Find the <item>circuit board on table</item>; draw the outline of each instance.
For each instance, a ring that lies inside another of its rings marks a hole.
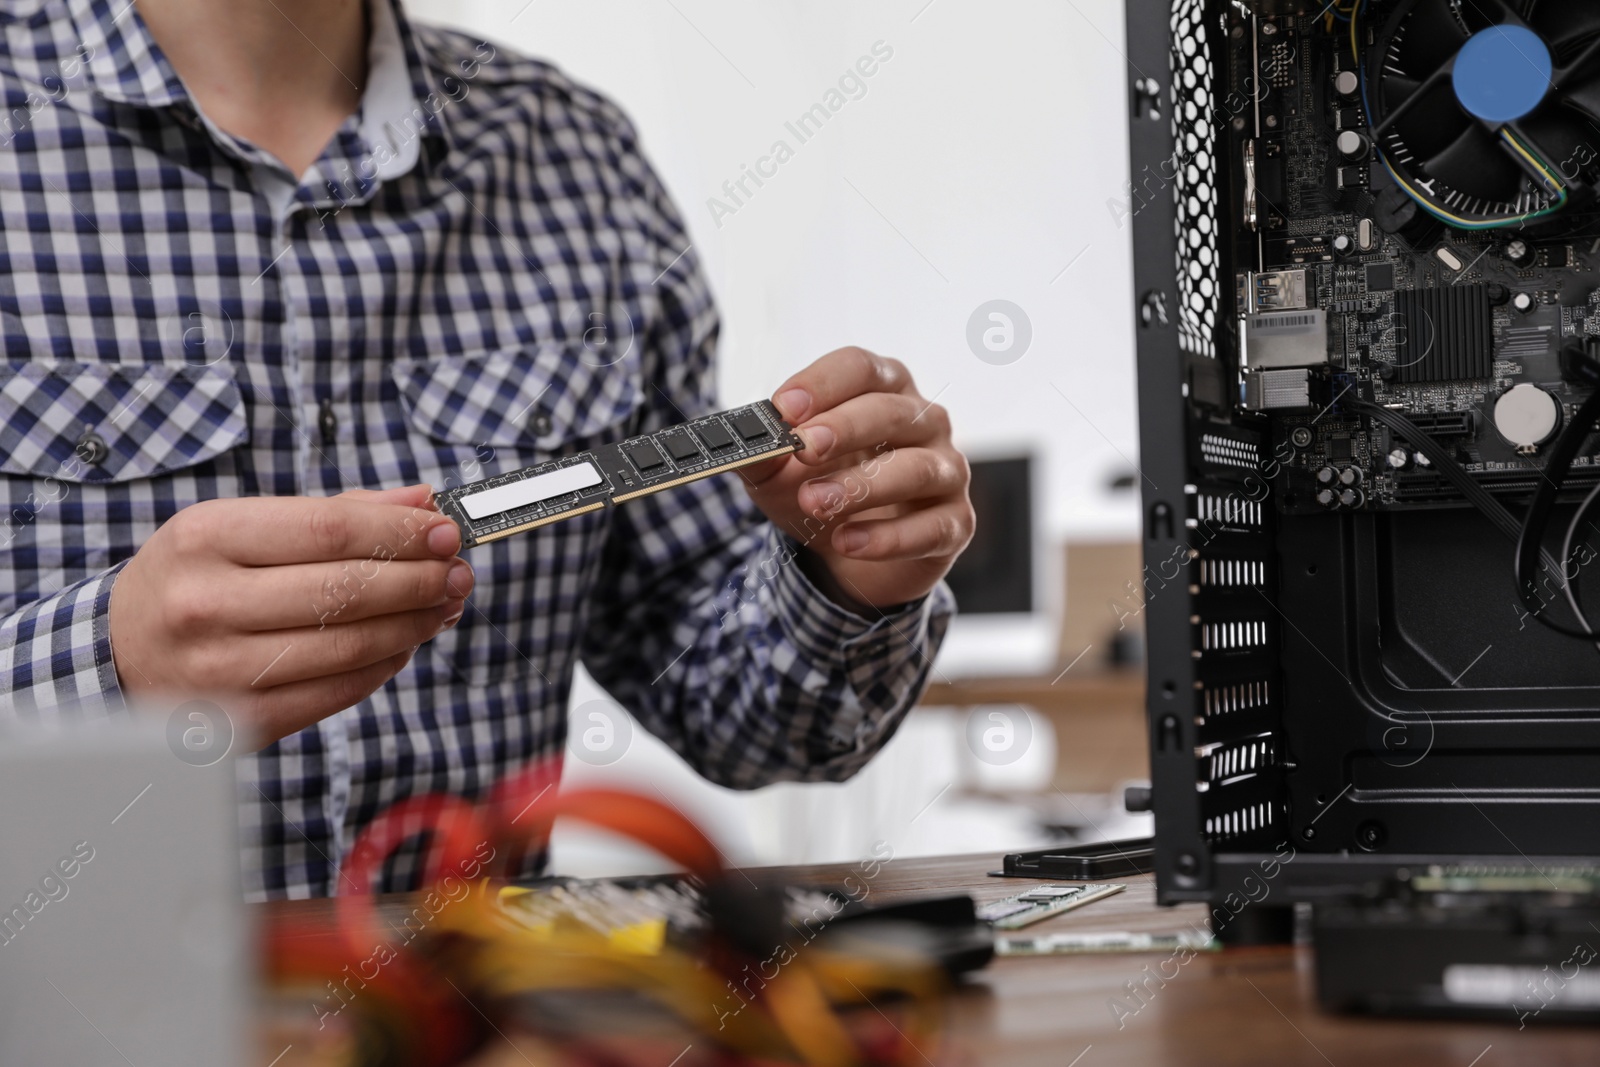
[[[1127,888],[1122,884],[1085,883],[1070,885],[1040,885],[1021,893],[979,906],[977,910],[977,917],[999,931],[1021,928],[1121,892]]]

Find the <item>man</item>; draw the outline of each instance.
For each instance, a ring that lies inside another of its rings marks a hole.
[[[117,712],[134,697],[220,694],[260,751],[241,762],[253,897],[334,893],[342,857],[363,825],[396,798],[437,790],[477,796],[508,771],[563,750],[567,694],[577,662],[706,777],[733,787],[850,776],[887,740],[921,688],[952,607],[941,579],[973,531],[965,462],[951,444],[946,412],[921,398],[903,365],[849,348],[825,356],[778,388],[774,400],[808,444],[804,453],[458,554],[459,531],[429,506],[429,491],[598,445],[712,410],[716,316],[681,222],[618,109],[546,66],[448,32],[409,25],[391,0],[38,0],[4,12],[5,149],[0,162],[0,321],[6,352],[0,384],[0,484],[7,515],[0,592],[0,684],[10,705],[45,718],[69,704]],[[414,878],[415,854],[395,863],[394,885]]]

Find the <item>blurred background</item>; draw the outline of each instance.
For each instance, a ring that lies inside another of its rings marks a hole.
[[[960,444],[973,459],[981,535],[953,580],[964,611],[933,669],[934,687],[878,759],[856,780],[837,786],[778,786],[743,795],[707,785],[582,678],[574,694],[568,781],[620,780],[656,789],[713,832],[737,864],[854,860],[884,841],[899,856],[1039,847],[1055,842],[1144,835],[1149,827],[1121,810],[1121,784],[1144,777],[1133,330],[1120,3],[1109,0],[762,0],[409,0],[413,18],[459,28],[548,61],[622,105],[679,207],[723,313],[720,397],[729,406],[768,396],[786,376],[831,349],[854,343],[906,361],[925,395],[950,409]],[[559,873],[598,876],[656,869],[656,858],[595,834],[557,829],[553,863]],[[800,129],[800,117],[820,104],[829,116]]]

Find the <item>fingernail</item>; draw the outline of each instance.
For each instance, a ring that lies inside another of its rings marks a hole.
[[[447,589],[452,596],[464,598],[472,592],[475,582],[474,572],[471,566],[464,561],[458,561],[448,572],[446,581]]]
[[[441,630],[447,630],[453,628],[459,621],[464,613],[465,606],[464,602],[461,606],[455,609],[454,613],[443,619],[441,623]]]
[[[804,389],[792,388],[778,394],[774,399],[774,404],[787,421],[794,423],[804,418],[810,406],[811,400],[809,395]]]
[[[832,430],[824,426],[817,426],[804,431],[801,435],[805,441],[808,450],[819,456],[826,456],[836,442],[836,436]]]
[[[836,536],[836,543],[841,551],[847,554],[853,554],[865,549],[870,540],[870,536],[866,531],[847,527]]]
[[[454,522],[448,521],[436,524],[427,533],[427,544],[430,551],[439,556],[448,557],[454,556],[460,548],[460,531]]]

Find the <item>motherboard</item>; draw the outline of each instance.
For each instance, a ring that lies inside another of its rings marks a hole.
[[[1462,505],[1463,493],[1439,469],[1440,451],[1508,505],[1526,500],[1540,482],[1546,456],[1593,388],[1571,372],[1571,351],[1600,343],[1600,216],[1593,193],[1600,165],[1600,5],[1535,0],[1489,5],[1450,0],[1392,0],[1302,4],[1280,1],[1255,4],[1255,17],[1225,22],[1227,70],[1217,72],[1214,133],[1228,160],[1236,202],[1223,215],[1243,222],[1231,232],[1237,315],[1237,371],[1219,391],[1236,410],[1263,414],[1270,428],[1271,472],[1278,509],[1287,514]],[[1600,482],[1600,460],[1592,437],[1579,452],[1564,483],[1567,499]]]

